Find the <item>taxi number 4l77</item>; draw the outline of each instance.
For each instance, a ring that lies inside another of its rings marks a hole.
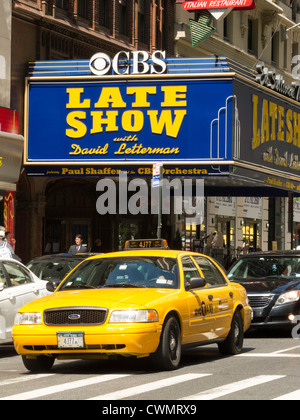
[[[60,332],[58,333],[57,334],[57,340],[58,348],[83,348],[85,347],[84,340],[84,334],[83,332],[77,333],[68,333]]]

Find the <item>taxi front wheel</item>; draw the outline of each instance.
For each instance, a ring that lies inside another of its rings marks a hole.
[[[39,356],[35,359],[30,359],[25,357],[27,356],[22,356],[23,363],[24,365],[29,371],[34,372],[46,372],[50,370],[54,364],[55,358],[46,356]]]
[[[232,320],[231,327],[230,331],[226,339],[222,343],[218,344],[219,350],[222,354],[227,355],[235,355],[241,353],[243,347],[244,333],[243,319],[240,310],[236,310]]]
[[[151,357],[155,367],[158,367],[164,370],[174,370],[179,366],[181,358],[181,333],[179,324],[176,317],[170,316],[165,322],[161,335],[160,343],[158,349]]]

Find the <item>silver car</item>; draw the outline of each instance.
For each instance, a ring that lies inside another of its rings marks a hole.
[[[41,280],[26,267],[21,263],[12,259],[7,260],[3,259],[0,259],[0,344],[12,343],[12,329],[15,316],[19,309],[25,304],[33,300],[50,294],[46,289],[46,282]]]

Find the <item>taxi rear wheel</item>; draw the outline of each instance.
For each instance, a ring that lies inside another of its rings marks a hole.
[[[22,356],[23,363],[24,365],[29,371],[34,372],[46,372],[50,370],[54,364],[55,358],[46,356],[39,356],[35,359],[29,359],[25,357],[27,356]]]
[[[152,360],[156,366],[164,370],[174,370],[179,366],[181,358],[181,334],[180,327],[178,321],[176,317],[170,316],[165,322],[162,332],[159,346],[156,352],[152,356]]]
[[[243,346],[244,334],[244,330],[243,319],[240,310],[236,310],[236,311],[233,317],[231,325],[231,329],[227,337],[223,342],[218,345],[220,352],[225,355],[233,355],[241,353]]]

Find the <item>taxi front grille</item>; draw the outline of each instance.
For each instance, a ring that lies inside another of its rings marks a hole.
[[[80,325],[101,325],[106,321],[108,310],[107,308],[75,308],[55,308],[49,309],[44,311],[44,323],[49,326]]]

